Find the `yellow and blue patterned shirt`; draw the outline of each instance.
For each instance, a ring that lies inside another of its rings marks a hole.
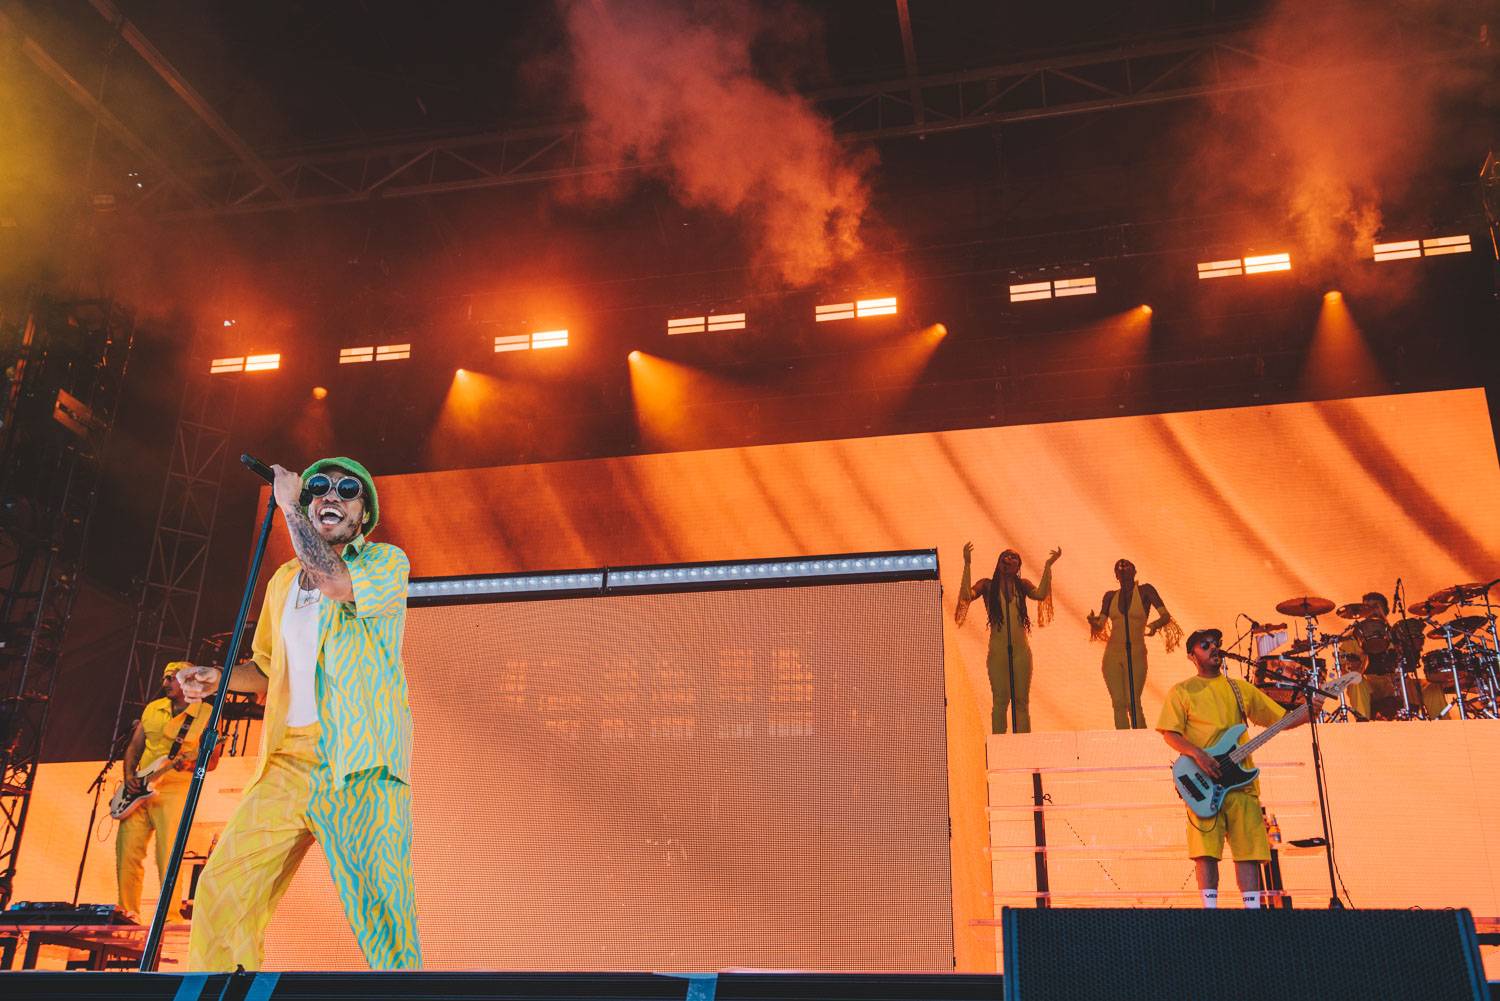
[[[383,766],[391,776],[409,784],[412,730],[407,684],[400,655],[405,623],[409,562],[404,552],[394,545],[368,542],[361,536],[344,547],[342,555],[351,576],[354,597],[351,602],[322,601],[320,606],[317,676],[319,714],[322,727],[321,746],[337,789],[347,776]],[[295,558],[282,565],[269,579],[252,646],[252,657],[268,679],[262,759],[252,783],[264,772],[266,755],[275,751],[286,732],[290,693],[286,653],[281,638],[281,619],[288,595],[301,568]]]

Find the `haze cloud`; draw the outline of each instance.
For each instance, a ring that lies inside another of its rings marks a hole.
[[[744,3],[722,2],[690,6],[666,0],[561,0],[571,42],[574,87],[588,117],[592,139],[612,156],[640,162],[647,171],[667,180],[682,203],[734,215],[744,221],[757,249],[757,263],[773,268],[783,281],[795,286],[809,284],[861,251],[860,227],[870,201],[865,176],[873,157],[849,152],[835,137],[830,124],[801,96],[769,86],[755,75],[750,50],[767,28]],[[795,8],[782,8],[776,17],[796,17]]]

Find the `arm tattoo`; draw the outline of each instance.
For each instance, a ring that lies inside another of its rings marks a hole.
[[[343,562],[318,533],[305,512],[301,508],[287,514],[286,519],[294,549],[302,566],[315,582],[325,581],[336,576]]]

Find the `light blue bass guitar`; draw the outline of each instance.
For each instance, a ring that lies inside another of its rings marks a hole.
[[[1306,719],[1307,705],[1301,705],[1286,714],[1282,719],[1242,745],[1238,743],[1248,727],[1242,723],[1229,727],[1215,743],[1204,750],[1219,763],[1220,774],[1217,780],[1205,773],[1189,755],[1180,755],[1172,767],[1174,787],[1189,809],[1200,818],[1211,819],[1217,815],[1228,792],[1246,785],[1255,780],[1259,773],[1259,768],[1244,768],[1240,764],[1257,749],[1283,730]],[[1362,675],[1356,672],[1347,672],[1333,682],[1320,687],[1335,698],[1348,686],[1361,680]]]

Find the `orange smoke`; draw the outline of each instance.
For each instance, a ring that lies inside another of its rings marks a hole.
[[[759,261],[793,286],[806,285],[861,251],[860,225],[870,201],[864,174],[873,160],[869,153],[852,154],[835,139],[830,125],[800,96],[771,87],[753,74],[750,51],[759,30],[746,8],[727,6],[714,12],[688,11],[660,0],[562,0],[571,40],[575,87],[589,119],[591,139],[621,161],[632,160],[669,181],[681,202],[738,216],[752,233]]]
[[[1403,194],[1439,137],[1444,100],[1478,83],[1463,60],[1437,58],[1427,51],[1438,37],[1451,51],[1466,32],[1445,26],[1461,6],[1445,2],[1374,4],[1348,0],[1279,0],[1251,46],[1261,63],[1255,74],[1279,73],[1275,83],[1222,99],[1215,138],[1193,137],[1200,151],[1199,176],[1209,176],[1215,202],[1264,203],[1269,212],[1284,212],[1297,237],[1299,264],[1319,265],[1355,254],[1367,254],[1381,227],[1381,207]]]

